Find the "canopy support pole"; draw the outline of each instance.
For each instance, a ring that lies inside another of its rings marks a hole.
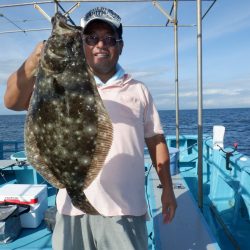
[[[163,15],[167,17],[170,22],[174,22],[173,18],[172,17],[167,11],[163,9],[159,3],[158,4],[157,0],[153,0],[152,3],[155,7],[159,9],[159,10]]]
[[[176,148],[179,148],[179,88],[178,69],[178,25],[177,10],[178,0],[174,0],[174,45],[175,63],[175,101],[176,109],[175,107],[176,115]]]
[[[46,19],[50,22],[51,22],[51,18],[38,4],[34,4],[34,8],[38,10],[45,18]]]
[[[155,0],[156,1],[152,1],[153,5],[160,10],[160,12],[164,14],[171,23],[173,23],[174,29],[174,45],[175,65],[175,101],[176,121],[176,148],[179,148],[179,88],[178,69],[178,21],[177,14],[178,0],[174,0],[173,4],[174,8],[174,17],[173,17],[165,10],[161,7],[159,3]]]
[[[203,157],[202,155],[203,151],[203,135],[202,114],[203,109],[202,96],[202,11],[201,0],[197,0],[197,80],[198,102],[198,205],[202,212],[203,208]]]

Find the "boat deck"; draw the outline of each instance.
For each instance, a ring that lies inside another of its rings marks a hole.
[[[170,224],[166,225],[162,224],[161,207],[160,199],[161,193],[161,189],[157,187],[160,182],[154,169],[152,168],[148,177],[148,185],[147,189],[150,197],[149,201],[152,217],[150,221],[148,221],[149,241],[149,249],[165,250],[170,249],[180,250],[185,249],[219,249],[217,244],[209,232],[208,228],[204,220],[192,199],[190,192],[181,175],[172,176],[173,180],[174,189],[178,204],[178,207],[174,221]],[[17,240],[8,244],[0,245],[0,249],[26,249],[24,250],[33,249],[52,249],[51,244],[51,232],[46,227],[45,223],[43,222],[37,229],[23,229],[21,234]],[[48,189],[49,200],[49,206],[54,206],[55,194],[53,189]],[[15,162],[3,160],[0,165],[4,167]],[[153,224],[153,238],[150,234]]]
[[[18,239],[10,243],[0,245],[0,249],[9,250],[19,249],[26,250],[50,250],[52,249],[51,242],[51,233],[46,227],[44,223],[42,223],[38,228],[34,229],[23,229]]]
[[[250,226],[249,222],[250,216],[250,196],[249,191],[250,169],[250,158],[243,155],[237,152],[230,158],[229,167],[232,171],[227,169],[226,160],[222,152],[218,151],[213,151],[211,145],[211,140],[204,140],[203,167],[203,212],[197,206],[197,139],[193,136],[182,136],[180,142],[180,146],[176,168],[178,171],[172,174],[172,180],[178,206],[174,220],[169,224],[163,224],[161,212],[161,195],[162,189],[157,187],[160,183],[157,175],[155,171],[151,166],[151,162],[147,150],[144,151],[145,159],[145,167],[147,168],[145,182],[145,191],[148,202],[150,219],[147,223],[148,233],[149,250],[201,250],[206,249],[211,250],[215,249],[232,250],[239,249],[246,250],[250,250],[249,239]],[[18,239],[11,243],[0,245],[0,249],[21,249],[25,250],[34,249],[51,249],[51,233],[46,227],[44,221],[37,229],[24,229]],[[20,166],[12,160],[0,160],[0,186],[7,182],[10,183],[17,183],[42,184],[43,179],[32,167],[26,164]],[[48,207],[55,206],[55,189],[48,187]],[[168,140],[168,147],[175,147],[175,139],[170,137]],[[170,170],[174,167],[170,165]],[[33,182],[28,182],[31,178]]]
[[[220,249],[217,242],[210,231],[209,228],[200,211],[197,207],[190,191],[183,178],[180,174],[173,175],[172,178],[173,185],[178,207],[176,211],[175,217],[170,224],[163,224],[161,210],[161,189],[157,186],[160,184],[156,171],[152,168],[149,177],[149,189],[154,192],[149,194],[151,198],[150,203],[154,228],[155,232],[155,249],[170,250],[174,249],[179,250],[191,249],[194,250],[201,250],[205,249],[210,250],[216,250]]]

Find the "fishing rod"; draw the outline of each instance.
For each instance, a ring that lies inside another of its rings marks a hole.
[[[0,171],[0,175],[6,183],[8,182],[5,177],[4,170],[8,168],[12,168],[16,166],[19,167],[23,167],[21,166],[27,165],[27,161],[25,160],[21,160],[20,162],[17,158],[15,161],[15,163],[13,163],[7,166],[3,167],[1,167]]]

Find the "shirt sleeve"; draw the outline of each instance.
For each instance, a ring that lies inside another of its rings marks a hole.
[[[144,124],[144,136],[145,138],[149,138],[155,135],[160,134],[164,134],[164,131],[163,131],[160,119],[159,114],[154,103],[152,96],[149,91],[145,85],[141,84],[141,95],[142,101],[144,105],[144,112],[143,116]]]

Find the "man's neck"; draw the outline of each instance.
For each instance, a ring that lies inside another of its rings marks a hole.
[[[104,77],[101,78],[99,77],[104,75],[100,74],[102,75],[98,74],[94,74],[95,80],[98,86],[99,85],[103,85],[107,83],[108,84],[112,82],[116,81],[124,76],[125,73],[122,67],[118,64],[117,64],[115,72],[112,74],[105,74]]]
[[[115,69],[110,72],[103,74],[104,73],[94,72],[94,75],[98,77],[103,83],[106,83],[111,77],[115,75],[116,71],[116,69]]]

